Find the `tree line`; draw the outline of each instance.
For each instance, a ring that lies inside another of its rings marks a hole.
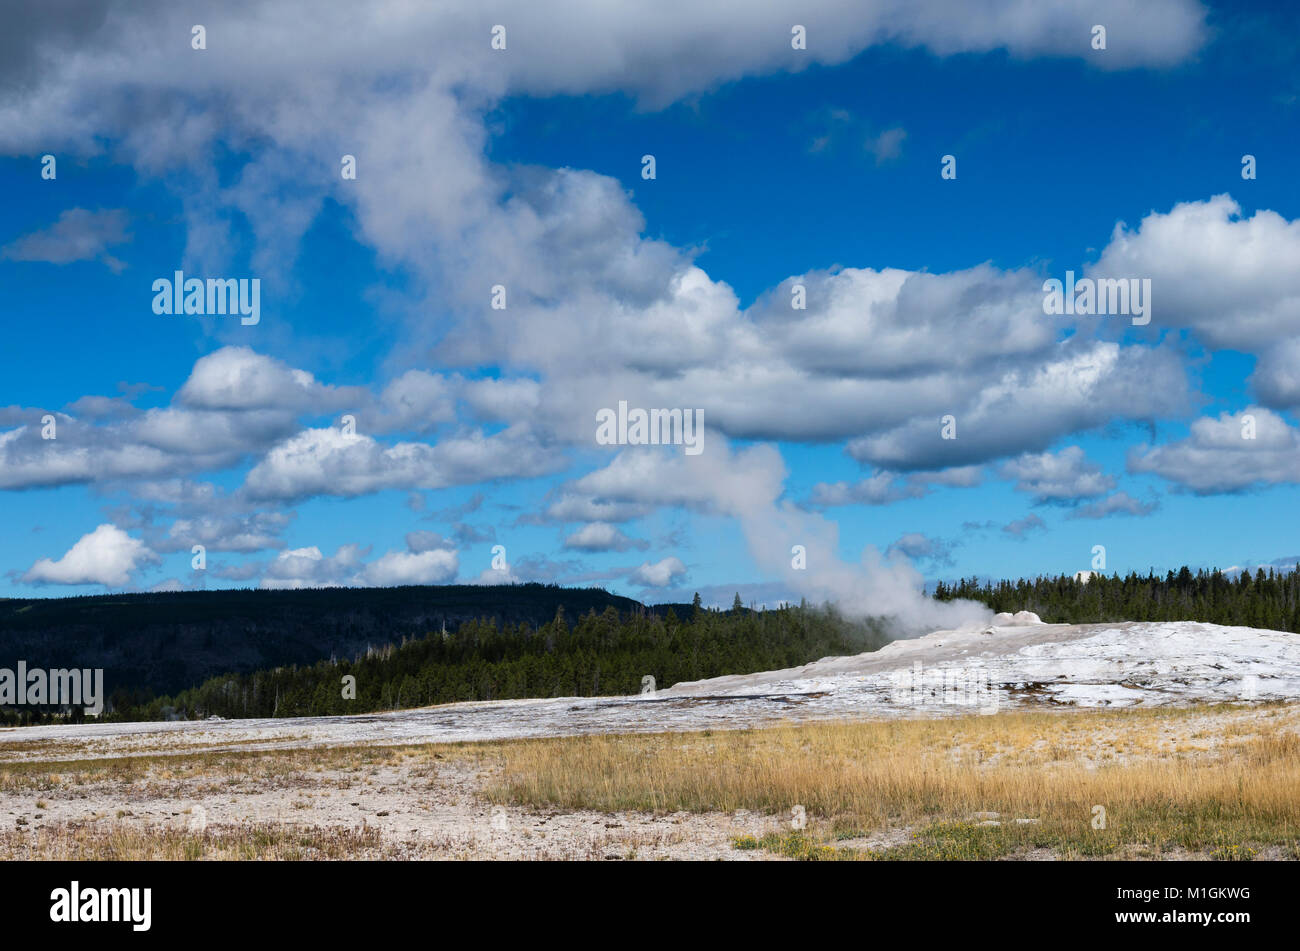
[[[877,649],[889,640],[881,622],[848,620],[831,607],[788,606],[757,611],[735,606],[729,612],[703,609],[697,596],[688,616],[680,617],[671,609],[663,616],[643,611],[591,610],[571,622],[561,607],[552,620],[538,627],[527,622],[499,625],[495,619],[468,620],[456,629],[370,650],[358,657],[216,677],[169,697],[120,697],[106,719],[141,720],[219,716],[227,718],[313,716],[394,710],[449,702],[569,696],[625,695],[639,693],[647,676],[658,686],[725,675],[798,666],[823,657]],[[355,678],[351,697],[346,678]]]
[[[1193,572],[1187,567],[1163,575],[1130,573],[1124,576],[1095,573],[1085,581],[1068,575],[1011,581],[964,579],[952,584],[938,583],[933,596],[939,600],[966,599],[980,601],[997,612],[1027,610],[1037,613],[1043,620],[1058,623],[1185,620],[1295,632],[1300,631],[1300,569],[1242,571],[1234,578],[1216,569]]]

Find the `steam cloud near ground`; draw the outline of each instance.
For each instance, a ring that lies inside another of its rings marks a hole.
[[[984,605],[966,600],[939,602],[925,594],[923,577],[900,552],[886,557],[874,546],[865,547],[857,564],[840,558],[838,525],[819,514],[802,510],[788,502],[778,504],[769,501],[738,514],[751,553],[760,569],[778,575],[808,602],[832,604],[851,619],[882,618],[891,637],[909,637],[938,630],[989,624],[994,613]],[[805,547],[806,568],[794,568],[791,550],[796,543]]]

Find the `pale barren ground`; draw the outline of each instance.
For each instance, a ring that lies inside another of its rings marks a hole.
[[[344,836],[339,854],[320,857],[355,858],[544,859],[711,859],[744,860],[765,856],[732,848],[734,836],[766,834],[779,826],[779,819],[742,810],[729,814],[570,811],[490,803],[483,792],[502,769],[490,756],[426,750],[343,751],[320,764],[316,757],[288,758],[274,754],[243,754],[263,761],[237,765],[219,757],[187,769],[156,759],[138,771],[78,782],[76,770],[61,773],[45,788],[0,793],[0,819],[9,829],[0,846],[0,858],[75,858],[85,853],[81,842],[120,837],[128,850],[132,833],[189,837],[202,829],[209,837],[240,840],[261,827],[312,831],[303,841],[314,840],[322,830]],[[287,857],[315,857],[317,850],[301,845]]]
[[[1062,711],[942,720],[848,724],[803,723],[745,731],[517,740],[404,746],[362,746],[234,749],[177,752],[165,739],[157,750],[137,748],[127,757],[109,743],[98,757],[90,745],[58,740],[0,744],[0,858],[351,858],[739,860],[782,858],[793,834],[789,800],[808,803],[809,827],[797,835],[799,858],[811,847],[857,855],[881,854],[904,847],[933,819],[958,822],[970,834],[1019,832],[1051,817],[1051,803],[998,813],[979,797],[1010,783],[1058,773],[1063,797],[1079,786],[1075,776],[1105,776],[1122,787],[1127,769],[1149,786],[1167,772],[1171,789],[1238,766],[1249,777],[1256,743],[1286,741],[1293,753],[1300,730],[1300,703],[1147,711]],[[811,789],[845,787],[899,784],[871,773],[882,756],[907,773],[924,774],[936,758],[961,787],[938,795],[947,805],[918,814],[901,792],[895,814],[863,816],[861,804],[817,805],[816,794],[780,791],[784,784]],[[1172,838],[1153,853],[1127,847],[1114,857],[1212,857],[1209,848],[1184,848]],[[1249,846],[1251,858],[1289,858],[1300,847],[1283,836]],[[1030,842],[1006,857],[1030,860],[1088,856]],[[901,737],[890,751],[871,748],[887,736]],[[1123,798],[1106,794],[1119,815]],[[1077,809],[1080,827],[1086,826],[1086,805]],[[842,774],[845,768],[864,770],[862,778]],[[634,775],[643,763],[650,779]]]

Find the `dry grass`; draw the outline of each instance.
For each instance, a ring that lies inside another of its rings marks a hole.
[[[389,857],[397,849],[383,846],[377,828],[361,826],[352,829],[330,828],[298,828],[273,824],[238,827],[210,827],[202,833],[174,828],[143,830],[120,826],[106,829],[83,824],[69,824],[30,832],[0,831],[0,853],[10,860],[152,860],[175,861],[214,860],[328,860]]]
[[[805,859],[986,859],[1006,857],[1111,857],[1300,858],[1300,704],[1126,711],[1012,712],[955,719],[804,724],[746,731],[599,736],[440,745],[241,750],[0,764],[0,792],[28,797],[28,808],[98,798],[104,820],[117,808],[117,822],[80,822],[75,811],[59,820],[0,832],[0,856],[12,858],[131,858],[222,859],[448,857],[475,854],[462,838],[385,839],[373,826],[318,825],[327,790],[391,787],[411,794],[396,805],[414,817],[434,793],[442,766],[456,761],[459,788],[484,809],[491,802],[554,814],[754,814],[770,816],[754,835],[723,834],[738,849]],[[137,800],[156,810],[159,802],[262,794],[279,789],[290,812],[276,820],[209,826],[204,834],[132,819]],[[600,857],[608,849],[654,848],[680,832],[653,828],[636,841],[547,838],[545,856]],[[788,819],[796,805],[807,815],[807,827],[793,830]],[[1094,827],[1098,806],[1105,810],[1105,828]],[[544,839],[546,817],[533,824]]]
[[[1041,848],[1063,857],[1191,852],[1218,857],[1261,855],[1300,858],[1300,739],[1296,707],[1259,710],[1208,709],[1055,714],[1015,713],[952,720],[816,724],[761,730],[672,736],[600,736],[519,742],[507,752],[501,780],[490,792],[498,801],[592,810],[710,811],[755,810],[784,815],[801,805],[809,819],[808,828],[756,844],[800,857],[988,858]],[[839,855],[833,842],[904,827],[914,830],[906,844]],[[999,825],[979,826],[976,813],[997,813]],[[1106,828],[1093,828],[1097,805],[1105,810]]]
[[[330,770],[346,770],[355,772],[412,759],[420,761],[413,774],[425,777],[433,776],[437,759],[469,752],[469,745],[432,748],[428,746],[351,746],[301,749],[239,750],[177,754],[155,754],[101,759],[27,760],[0,763],[0,792],[63,790],[102,784],[133,785],[147,792],[151,784],[183,787],[191,793],[218,790],[240,784],[273,783]]]
[[[0,742],[0,762],[43,761],[54,759],[66,760],[95,759],[107,758],[103,742],[91,739],[65,739],[52,739],[9,741]],[[199,743],[187,745],[179,755],[211,753],[220,753],[243,747],[252,750],[264,750],[270,748],[293,748],[289,745],[297,742],[305,744],[308,740],[307,735],[286,733],[278,736],[275,741],[276,747],[268,747],[266,739],[252,738],[224,738],[206,745]],[[169,738],[164,734],[154,739],[166,742]],[[121,755],[132,756],[131,752],[123,751]],[[157,755],[165,755],[160,748]]]

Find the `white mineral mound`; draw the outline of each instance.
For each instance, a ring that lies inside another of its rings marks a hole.
[[[1131,622],[1075,625],[1042,623],[1035,613],[1024,612],[996,614],[990,627],[939,631],[918,638],[894,641],[880,650],[853,656],[826,658],[799,668],[681,683],[659,694],[664,697],[749,695],[778,693],[819,694],[847,710],[895,713],[935,706],[985,705],[995,699],[999,706],[1039,705],[1116,706],[1158,705],[1196,701],[1232,701],[1300,698],[1300,634],[1190,622]],[[971,702],[965,705],[953,699],[965,693]]]
[[[874,717],[930,717],[1035,707],[1126,707],[1225,701],[1300,700],[1300,634],[1187,622],[1134,622],[1077,625],[1045,624],[1029,611],[998,615],[989,626],[939,631],[918,638],[896,641],[875,652],[820,660],[802,667],[686,683],[641,696],[472,702],[389,713],[334,717],[152,723],[98,723],[0,729],[9,760],[41,756],[38,740],[74,742],[79,756],[108,757],[167,751],[484,740],[517,737],[744,728],[777,722]]]
[[[1006,612],[995,614],[991,623],[995,626],[1022,626],[1042,623],[1040,618],[1036,613],[1027,611],[1019,611],[1013,615]]]

